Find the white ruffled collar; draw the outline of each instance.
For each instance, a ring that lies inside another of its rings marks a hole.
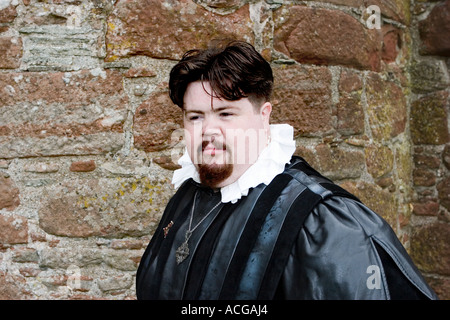
[[[261,152],[256,162],[245,171],[238,180],[220,189],[223,203],[229,202],[234,203],[238,201],[243,196],[247,196],[250,189],[255,187],[262,183],[267,185],[272,181],[274,177],[283,172],[286,164],[289,163],[292,156],[295,150],[295,142],[293,139],[293,127],[286,124],[278,124],[274,125],[270,125],[271,141],[267,147]],[[190,178],[199,183],[200,183],[199,175],[186,150],[177,163],[182,167],[174,171],[172,183],[176,189],[186,180]]]

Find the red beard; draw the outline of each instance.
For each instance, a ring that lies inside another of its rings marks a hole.
[[[233,170],[233,165],[229,164],[217,165],[218,164],[211,165],[207,165],[203,164],[199,166],[199,173],[200,179],[202,184],[209,187],[214,188],[231,175]]]

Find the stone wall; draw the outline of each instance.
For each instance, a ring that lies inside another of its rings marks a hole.
[[[168,71],[187,49],[206,47],[212,39],[235,38],[249,41],[271,62],[275,76],[272,123],[288,123],[294,126],[298,153],[323,173],[354,193],[389,222],[428,280],[443,299],[450,298],[450,249],[449,245],[450,179],[449,109],[450,1],[402,0],[323,0],[312,1],[249,0],[0,0],[0,299],[135,299],[134,276],[141,256],[174,189],[170,184],[172,172],[178,165],[172,161],[183,147],[175,133],[182,125],[179,109],[171,103],[167,95]]]
[[[430,275],[429,282],[443,299],[450,299],[450,226],[450,155],[449,132],[450,119],[449,108],[449,98],[450,36],[450,0],[433,3],[417,1],[413,9],[415,18],[412,22],[411,34],[413,39],[413,45],[411,51],[412,57],[409,70],[411,85],[410,102],[410,132],[412,145],[413,175],[412,185],[414,189],[412,211],[411,255],[421,270]]]

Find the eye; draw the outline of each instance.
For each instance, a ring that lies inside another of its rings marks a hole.
[[[187,117],[186,117],[188,121],[193,122],[199,121],[203,119],[203,117],[201,115],[197,114],[189,114],[191,115],[187,115]]]
[[[221,116],[219,117],[226,118],[233,116],[235,114],[228,112],[221,112],[219,115]]]

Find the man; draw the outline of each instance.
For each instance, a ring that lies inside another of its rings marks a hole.
[[[183,111],[186,151],[179,161],[182,168],[175,171],[172,182],[179,189],[168,204],[159,226],[143,256],[137,274],[137,299],[435,299],[436,295],[427,285],[387,223],[353,196],[319,174],[302,159],[294,156],[293,128],[287,125],[269,125],[269,119],[272,108],[270,100],[273,84],[272,68],[252,46],[244,42],[234,41],[223,47],[189,51],[171,71],[169,84],[171,100]]]

